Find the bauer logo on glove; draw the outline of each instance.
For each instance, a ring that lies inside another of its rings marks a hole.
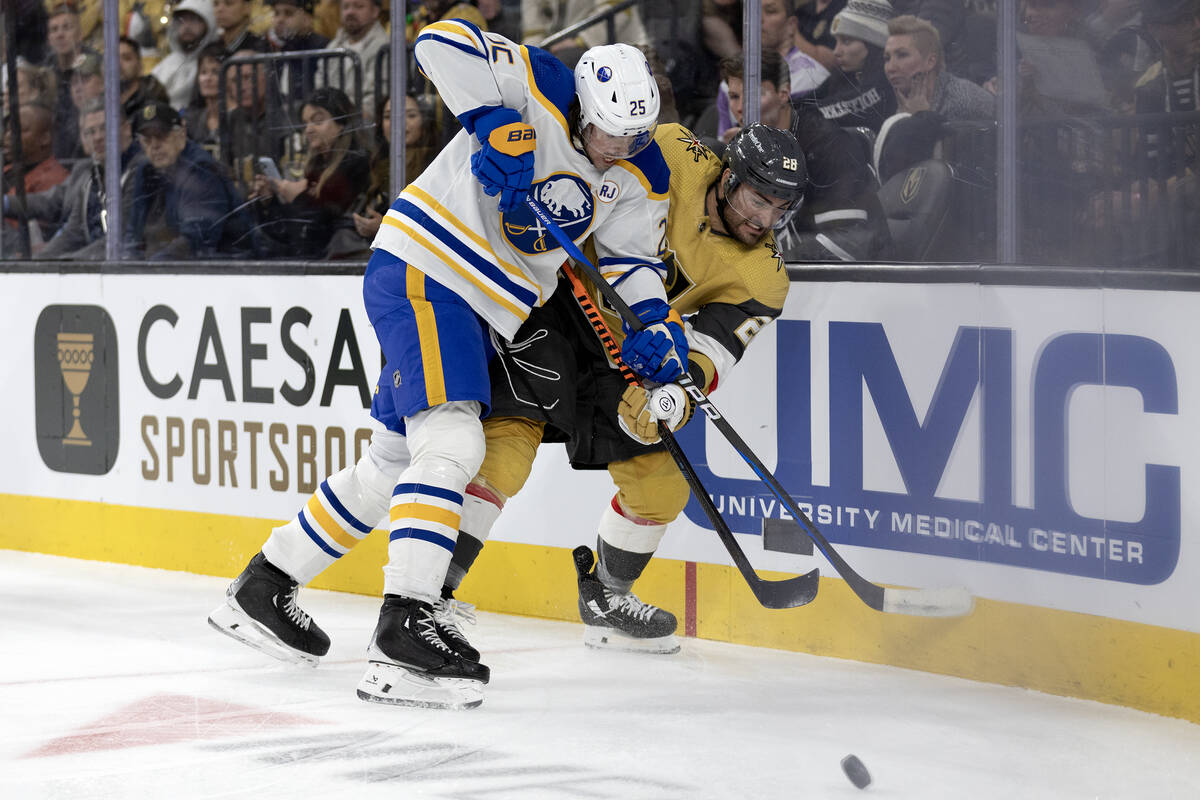
[[[494,129],[488,137],[489,144],[498,151],[510,156],[519,156],[533,151],[536,147],[536,130],[523,122],[514,122]]]
[[[535,129],[522,121],[519,113],[512,109],[496,107],[481,115],[475,122],[475,133],[482,147],[471,156],[471,169],[483,188],[484,193],[490,196],[499,195],[499,211],[509,214],[524,202],[534,177],[536,138]]]

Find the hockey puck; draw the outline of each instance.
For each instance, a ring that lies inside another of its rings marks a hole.
[[[844,757],[841,761],[841,766],[848,779],[859,789],[865,789],[871,782],[871,777],[865,766],[857,756],[851,754]]]

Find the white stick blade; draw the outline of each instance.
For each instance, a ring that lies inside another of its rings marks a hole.
[[[885,588],[882,607],[883,612],[933,617],[952,617],[969,615],[973,611],[974,598],[963,586],[937,589],[907,589]]]

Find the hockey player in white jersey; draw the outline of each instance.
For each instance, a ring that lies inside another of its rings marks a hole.
[[[673,380],[687,362],[686,341],[678,316],[667,306],[659,251],[665,231],[669,171],[653,138],[659,106],[658,91],[644,57],[629,45],[605,45],[585,52],[574,74],[548,53],[487,33],[462,20],[447,20],[423,28],[414,46],[417,63],[464,127],[423,174],[400,194],[383,220],[364,279],[364,303],[386,359],[370,412],[386,429],[376,434],[362,460],[326,479],[294,519],[276,529],[227,592],[226,602],[209,617],[213,627],[284,660],[313,663],[329,649],[329,638],[296,603],[296,592],[366,536],[386,515],[390,533],[383,602],[358,694],[365,701],[457,708],[479,705],[489,672],[455,623],[456,602],[441,593],[459,527],[465,487],[482,463],[485,441],[480,419],[490,406],[488,363],[494,352],[491,336],[510,339],[531,311],[551,295],[565,254],[525,204],[527,194],[539,201],[576,242],[593,236],[601,269],[648,326],[625,340],[623,353],[630,364],[659,381]]]

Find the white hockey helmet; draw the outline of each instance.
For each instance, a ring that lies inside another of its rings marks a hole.
[[[645,56],[635,47],[625,44],[613,44],[593,47],[586,51],[577,63],[574,73],[576,93],[579,99],[581,130],[591,125],[604,134],[609,151],[619,150],[620,157],[630,157],[645,147],[653,137],[660,109],[660,95],[657,84]]]

